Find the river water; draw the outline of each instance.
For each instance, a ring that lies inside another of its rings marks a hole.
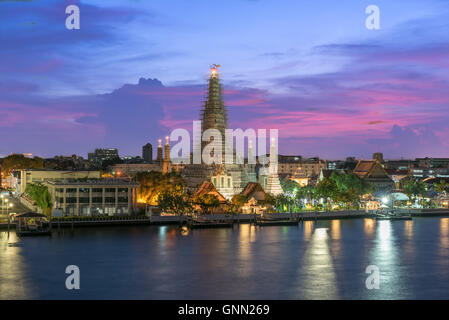
[[[54,232],[52,237],[39,237],[17,238],[15,233],[0,232],[0,299],[445,299],[449,298],[449,218],[416,218],[412,221],[377,221],[365,219],[306,222],[296,227],[256,227],[246,224],[229,229],[194,230],[187,234],[171,226],[106,227],[65,230],[63,234]],[[68,290],[65,285],[67,265],[77,265],[80,270],[80,290]],[[366,267],[376,265],[380,272],[380,288],[369,290],[366,286]]]

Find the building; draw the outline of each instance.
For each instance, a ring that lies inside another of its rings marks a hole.
[[[376,160],[380,163],[383,164],[384,162],[384,158],[383,153],[377,152],[378,153],[374,153],[372,158],[374,159],[372,160]]]
[[[228,201],[226,199],[215,187],[210,181],[203,181],[203,182],[198,189],[193,195],[194,199],[195,198],[205,195],[212,195],[216,197],[218,199],[219,203],[219,207],[215,209],[212,213],[222,213],[226,211]],[[200,210],[200,206],[196,206],[196,210]]]
[[[152,145],[149,143],[148,143],[142,147],[142,158],[145,163],[152,163],[153,161],[153,152]]]
[[[138,172],[149,172],[153,171],[162,172],[162,170],[161,166],[156,163],[148,163],[130,164],[124,163],[122,164],[116,164],[110,167],[110,170],[114,176],[128,176]]]
[[[18,184],[16,187],[16,190],[21,193],[25,192],[27,184],[30,183],[41,183],[49,181],[60,181],[70,179],[100,179],[101,177],[100,171],[96,171],[84,170],[80,171],[58,170],[32,169],[26,170],[20,170],[20,175],[17,180]]]
[[[233,164],[224,164],[221,166],[218,164],[207,165],[209,164],[185,164],[180,172],[186,183],[189,190],[195,192],[205,180],[210,182],[213,177],[217,177],[222,169],[226,174],[228,178],[229,175],[232,184],[230,190],[225,193],[229,196],[240,193],[248,182],[257,182],[256,165],[247,163],[243,164],[236,164],[235,160]],[[210,70],[209,84],[207,94],[207,99],[201,112],[202,134],[209,129],[216,129],[221,133],[223,138],[221,144],[224,160],[224,142],[225,130],[227,127],[227,111],[222,98],[222,90],[220,82],[219,75],[217,68],[219,66],[213,65]],[[215,146],[214,142],[208,141],[202,143],[202,149],[210,143]],[[234,160],[237,159],[234,152]],[[159,151],[162,153],[162,146]],[[225,184],[228,181],[226,177]],[[220,141],[215,142],[220,144]]]
[[[136,192],[138,187],[138,183],[122,179],[100,179],[76,180],[71,179],[60,181],[50,181],[44,182],[50,193],[53,205],[52,215],[73,216],[112,215],[130,215],[136,208],[137,199]]]
[[[251,214],[261,214],[267,212],[268,206],[266,203],[266,193],[262,187],[259,183],[255,183],[249,182],[245,188],[242,192],[242,195],[246,196],[247,202],[242,206],[241,211],[242,213]]]
[[[365,180],[372,184],[373,188],[373,191],[391,190],[395,188],[395,184],[387,172],[383,167],[379,161],[375,160],[360,160],[352,173],[356,174],[360,178]]]
[[[88,161],[96,165],[100,165],[105,161],[115,161],[120,159],[118,153],[118,149],[114,148],[108,148],[104,149],[98,148],[92,153],[88,153]]]
[[[278,171],[279,175],[292,176],[310,178],[318,176],[321,170],[326,168],[326,161],[323,161],[318,158],[303,159],[299,156],[293,156],[289,157],[283,156],[279,156],[278,167]]]

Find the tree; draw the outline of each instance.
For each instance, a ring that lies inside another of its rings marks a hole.
[[[436,192],[441,193],[446,193],[449,189],[449,183],[448,183],[444,180],[440,180],[439,182],[435,182],[434,184],[434,188]]]
[[[337,201],[339,196],[339,194],[338,196],[339,190],[336,183],[333,179],[327,178],[326,178],[321,181],[318,184],[316,188],[316,193],[319,198],[322,198],[326,205],[330,208],[330,200],[334,200]]]
[[[242,194],[237,194],[232,197],[231,202],[233,210],[233,212],[238,212],[239,209],[248,201],[246,196]]]
[[[300,187],[298,183],[296,181],[288,179],[281,179],[280,182],[282,188],[284,192],[284,193],[288,193],[294,195]]]
[[[26,157],[21,154],[13,154],[4,158],[1,165],[3,172],[5,176],[9,176],[13,170],[28,169],[44,169],[44,160],[38,157],[30,158]]]
[[[411,200],[415,201],[417,197],[421,196],[425,194],[427,190],[425,183],[421,180],[419,180],[415,178],[409,178],[404,182],[403,187],[404,192],[408,195]]]
[[[174,172],[166,174],[160,172],[152,171],[150,172],[141,172],[136,174],[134,178],[139,184],[139,186],[137,190],[138,202],[153,205],[158,205],[158,199],[159,195],[165,192],[169,192],[176,193],[176,188],[184,189],[185,183],[181,176]]]
[[[182,215],[192,208],[188,197],[184,191],[180,186],[177,186],[174,192],[165,191],[160,194],[158,198],[158,205],[163,211],[175,213],[177,215]]]
[[[203,213],[208,214],[215,208],[219,207],[220,206],[220,202],[217,196],[216,196],[212,194],[204,194],[196,197],[193,201],[195,204],[199,205],[203,212]]]
[[[28,183],[26,187],[25,193],[29,195],[40,209],[42,209],[43,213],[49,215],[51,215],[51,211],[52,205],[51,196],[48,190],[47,186],[45,186],[39,183]]]

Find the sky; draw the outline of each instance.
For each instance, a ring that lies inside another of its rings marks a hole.
[[[177,128],[192,129],[192,121],[197,120],[204,100],[209,66],[219,63],[225,103],[229,111],[229,128],[279,129],[279,153],[331,159],[343,159],[349,156],[369,159],[374,152],[382,152],[387,159],[426,157],[449,157],[449,0],[410,0],[406,1],[376,0],[320,0],[310,1],[288,0],[237,0],[217,1],[195,0],[84,0],[0,0],[0,156],[16,153],[30,153],[45,157],[76,154],[85,156],[96,148],[117,147],[121,156],[141,155],[141,147],[149,141],[155,149],[158,140]],[[74,4],[80,8],[80,30],[66,29],[66,6]],[[365,8],[376,4],[380,10],[380,30],[367,30]]]

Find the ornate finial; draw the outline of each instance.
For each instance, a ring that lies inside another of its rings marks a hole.
[[[166,145],[169,145],[169,136],[166,136]]]
[[[212,77],[216,77],[218,74],[218,70],[216,69],[222,65],[217,64],[213,64],[210,66],[210,70]]]
[[[161,139],[158,139],[158,147],[162,148],[160,147],[163,147],[161,145],[161,141],[162,143]]]

